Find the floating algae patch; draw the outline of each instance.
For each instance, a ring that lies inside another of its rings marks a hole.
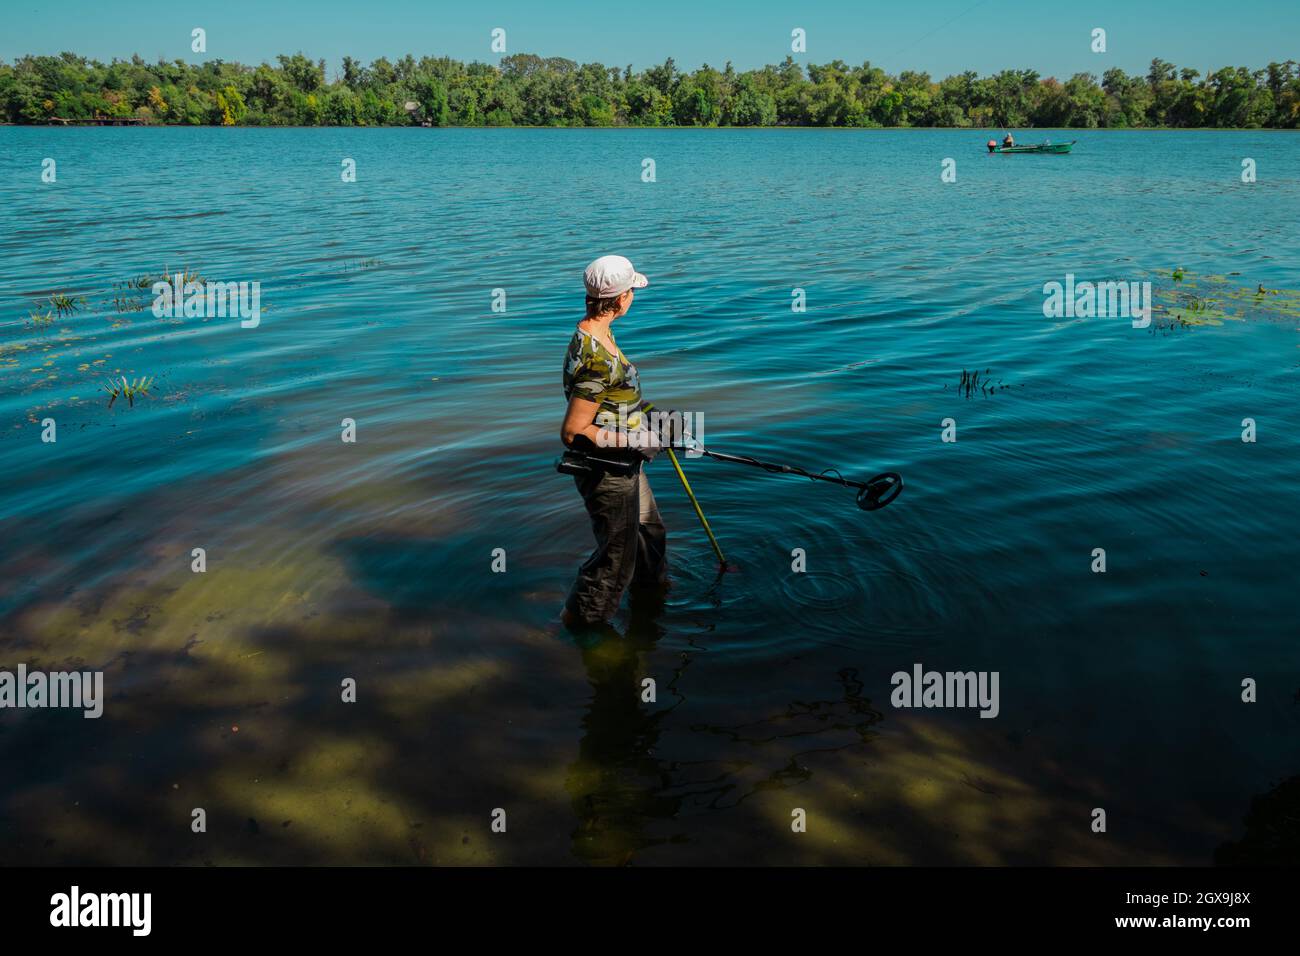
[[[1200,275],[1178,269],[1174,270],[1157,270],[1155,274],[1169,283],[1153,289],[1153,311],[1168,322],[1186,326],[1218,326],[1227,321],[1253,321],[1300,322],[1300,290],[1267,288],[1261,284],[1249,285],[1224,275]]]
[[[0,641],[0,663],[104,669],[106,719],[69,727],[29,719],[9,744],[20,756],[43,754],[39,767],[0,786],[0,844],[11,840],[11,859],[52,863],[424,863],[469,864],[508,862],[518,851],[481,837],[485,827],[473,800],[447,800],[443,767],[493,766],[483,791],[562,795],[553,761],[520,756],[502,708],[526,694],[528,674],[552,671],[565,649],[555,641],[537,645],[552,656],[533,660],[529,671],[481,647],[482,627],[469,634],[430,618],[406,627],[387,616],[383,603],[358,592],[345,566],[310,541],[288,548],[289,526],[264,524],[236,550],[214,540],[206,573],[192,573],[187,541],[165,532],[145,546],[148,561],[74,597],[55,593],[13,615]],[[208,838],[196,842],[188,826],[195,806],[207,810]],[[357,678],[359,705],[340,698],[343,677]]]
[[[846,754],[810,753],[802,760],[813,770],[809,782],[790,792],[773,791],[756,794],[756,807],[774,831],[790,828],[790,806],[804,807],[818,823],[800,837],[799,863],[826,865],[1108,865],[1169,865],[1180,861],[1147,844],[1118,845],[1097,840],[1087,827],[1073,826],[1106,796],[1096,781],[1076,781],[1076,791],[1062,784],[1059,771],[1046,761],[1028,766],[1007,759],[1006,745],[945,722],[914,718],[893,723],[893,730],[874,741],[869,751],[853,760]]]

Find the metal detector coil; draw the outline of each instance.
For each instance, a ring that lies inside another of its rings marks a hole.
[[[879,510],[892,502],[902,492],[904,483],[901,475],[895,472],[886,472],[872,477],[861,487],[856,497],[857,503],[862,510],[869,511]]]

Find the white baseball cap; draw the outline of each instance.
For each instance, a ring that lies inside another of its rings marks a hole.
[[[588,296],[596,298],[608,298],[620,295],[630,289],[647,287],[648,279],[643,275],[636,272],[630,260],[622,256],[614,255],[607,255],[599,258],[588,265],[584,273],[584,282]]]

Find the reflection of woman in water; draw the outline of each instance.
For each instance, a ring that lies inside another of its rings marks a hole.
[[[591,864],[628,865],[643,851],[661,845],[690,843],[692,835],[710,827],[704,820],[689,821],[692,815],[735,807],[751,797],[810,780],[806,756],[858,749],[870,740],[882,715],[863,694],[864,686],[853,670],[840,671],[838,692],[823,699],[799,700],[731,726],[715,726],[704,720],[669,716],[687,700],[679,688],[692,661],[687,657],[669,674],[659,671],[656,702],[645,702],[643,680],[654,671],[653,652],[663,632],[650,616],[633,614],[625,636],[579,638],[582,659],[592,692],[583,718],[577,758],[566,768],[565,785],[576,820],[571,847],[574,857]],[[691,759],[698,748],[685,735],[701,735],[730,742],[731,749],[720,753],[710,748],[708,758]],[[735,851],[746,837],[732,830],[726,835],[715,833],[705,854],[718,852],[724,841]],[[808,861],[792,848],[794,862]]]
[[[582,658],[593,693],[583,718],[578,757],[567,769],[565,783],[577,821],[572,837],[572,851],[577,858],[592,864],[627,865],[640,849],[673,841],[671,832],[647,833],[654,821],[671,821],[681,812],[683,797],[670,786],[672,762],[656,758],[662,723],[675,706],[642,703],[642,680],[646,675],[646,657],[652,649],[659,630],[646,622],[634,622],[625,638],[593,639],[582,642]]]

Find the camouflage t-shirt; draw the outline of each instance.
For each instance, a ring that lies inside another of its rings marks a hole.
[[[623,355],[610,335],[615,348],[613,353],[590,334],[578,328],[570,341],[564,364],[563,383],[566,402],[576,396],[601,404],[594,420],[598,427],[635,429],[643,425],[643,414],[653,406],[642,399],[637,370]]]

